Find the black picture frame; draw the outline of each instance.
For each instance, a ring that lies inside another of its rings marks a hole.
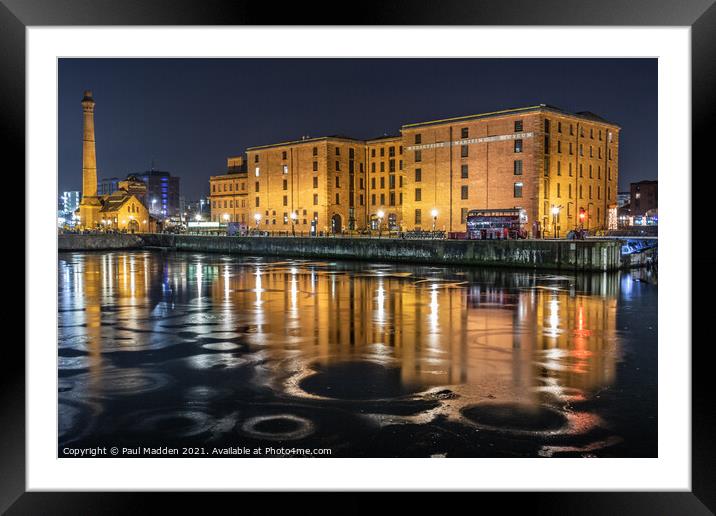
[[[598,2],[581,0],[502,0],[430,2],[423,0],[364,2],[349,14],[334,2],[284,3],[280,8],[270,3],[229,0],[0,0],[0,109],[5,163],[14,162],[14,175],[25,166],[25,31],[28,26],[90,25],[415,25],[690,26],[692,39],[692,144],[693,170],[713,170],[711,132],[716,120],[716,5],[713,0],[602,0]],[[533,514],[712,514],[716,507],[716,449],[712,441],[716,431],[709,356],[710,339],[707,332],[704,339],[692,339],[692,492],[486,493],[478,495],[482,501],[496,502],[508,513],[518,506],[527,506]],[[14,365],[3,372],[0,436],[0,510],[13,514],[99,514],[135,511],[143,507],[134,495],[123,493],[53,493],[25,492],[25,351],[20,346],[5,346],[3,357]],[[699,274],[699,288],[692,290],[692,327],[707,330],[709,302],[699,303],[698,295],[712,292],[714,258],[704,249],[691,254],[693,274]],[[692,216],[692,239],[684,238],[685,247],[697,242],[712,216],[707,195],[710,188],[698,188],[697,175],[692,174],[692,209],[684,208],[684,217]],[[364,512],[376,503],[375,496],[351,494],[342,504],[346,512]],[[186,510],[192,506],[185,496],[168,493],[142,495],[163,504],[180,502]],[[258,494],[242,494],[244,504],[260,502],[268,513],[279,498]],[[424,506],[429,500],[418,494],[413,499]],[[688,346],[689,341],[670,344]]]

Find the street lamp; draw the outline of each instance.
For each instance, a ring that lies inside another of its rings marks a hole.
[[[291,212],[290,216],[291,220],[292,228],[292,236],[296,237],[295,236],[295,224],[297,217],[297,216],[296,212]]]
[[[379,238],[381,237],[382,233],[382,221],[384,217],[385,213],[381,210],[380,209],[377,213],[377,215],[379,223]]]
[[[228,222],[230,217],[228,213],[224,213],[223,216],[223,220]]]
[[[259,224],[261,219],[261,215],[258,213],[257,212],[254,216],[255,221],[256,225],[256,230],[258,234],[259,228]]]
[[[195,216],[195,220],[197,221],[201,221],[202,219],[201,215],[202,214],[198,213]]]
[[[559,238],[559,233],[557,224],[560,210],[562,206],[557,206],[553,205],[551,211],[553,218],[553,227],[555,238]]]
[[[436,209],[432,209],[431,214],[431,215],[433,219],[433,225],[432,229],[434,233],[436,230],[436,223],[438,214],[438,210]]]

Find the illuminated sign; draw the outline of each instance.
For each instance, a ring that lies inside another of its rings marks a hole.
[[[534,132],[526,132],[524,133],[518,133],[477,138],[455,140],[451,142],[438,142],[430,144],[408,146],[405,150],[420,150],[438,148],[442,148],[450,146],[459,146],[471,144],[489,143],[494,142],[516,140],[530,138],[534,136]]]
[[[201,228],[218,228],[222,225],[218,222],[212,221],[198,222],[200,221],[194,222],[190,221],[189,223],[188,221],[188,227]]]

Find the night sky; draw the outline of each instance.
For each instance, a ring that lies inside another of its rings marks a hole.
[[[80,102],[85,89],[92,89],[96,103],[95,115],[98,177],[121,177],[153,167],[180,176],[182,193],[190,201],[208,193],[208,176],[225,172],[226,157],[242,153],[246,147],[280,142],[308,135],[315,137],[338,134],[362,139],[398,133],[402,124],[545,103],[570,111],[591,111],[621,126],[619,190],[627,190],[629,182],[657,178],[657,59],[390,59],[59,59],[59,190],[81,190],[82,114]]]

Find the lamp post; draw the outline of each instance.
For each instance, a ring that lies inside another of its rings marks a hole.
[[[436,223],[438,214],[438,210],[436,209],[432,209],[431,214],[433,221],[432,231],[435,232],[436,230]]]
[[[381,210],[380,209],[377,213],[378,220],[379,224],[379,239],[382,235],[382,223],[384,216],[384,212]]]
[[[255,221],[256,225],[256,230],[258,235],[259,228],[259,224],[261,219],[261,215],[258,213],[257,212],[254,216]]]
[[[297,216],[296,212],[292,211],[290,215],[292,227],[292,236],[296,237],[295,236],[295,224],[297,217]]]
[[[554,239],[559,238],[559,233],[557,224],[560,210],[561,206],[559,206],[553,205],[551,211],[553,218],[553,223]]]

